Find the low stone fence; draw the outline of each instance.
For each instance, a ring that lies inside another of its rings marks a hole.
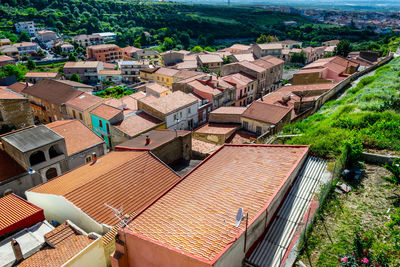
[[[395,159],[399,159],[400,157],[396,156],[388,155],[377,154],[373,153],[363,152],[361,156],[361,160],[362,160],[369,163],[374,164],[382,165],[387,164],[392,164]]]

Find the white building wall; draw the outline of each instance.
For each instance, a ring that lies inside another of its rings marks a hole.
[[[102,239],[99,236],[99,238],[87,246],[87,247],[77,254],[71,259],[61,266],[65,267],[79,267],[83,266],[88,267],[103,267],[107,266],[106,261],[103,245]]]
[[[45,219],[51,222],[52,220],[56,221],[60,224],[67,220],[71,221],[86,232],[94,232],[98,234],[102,235],[110,229],[97,222],[90,217],[80,209],[73,204],[62,196],[56,195],[38,193],[34,192],[26,191],[25,194],[28,201],[38,206],[44,210]]]
[[[169,129],[185,130],[189,130],[188,124],[189,120],[193,120],[193,128],[197,127],[198,121],[198,103],[196,102],[190,106],[182,109],[174,113],[167,115],[165,119],[166,121],[166,128]],[[180,121],[177,123],[175,119],[176,118]],[[190,108],[190,112],[189,114],[189,110]]]

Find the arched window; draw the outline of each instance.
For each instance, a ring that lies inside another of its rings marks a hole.
[[[44,152],[39,150],[40,151],[37,151],[31,154],[29,158],[30,164],[32,166],[40,163],[46,161],[46,160]]]
[[[47,180],[53,179],[54,178],[58,176],[56,168],[51,168],[46,171],[46,176]]]
[[[53,158],[58,156],[62,154],[61,150],[60,150],[58,145],[54,145],[50,147],[49,150],[49,154],[50,158]]]

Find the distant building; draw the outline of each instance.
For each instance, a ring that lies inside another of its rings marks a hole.
[[[53,42],[57,39],[57,36],[55,32],[53,31],[47,30],[37,31],[37,36],[38,40],[42,41],[42,42],[46,43],[50,41],[54,41]]]
[[[31,37],[35,35],[36,31],[35,23],[32,21],[27,21],[25,22],[19,22],[15,23],[15,27],[17,32],[19,33],[23,31],[27,32]]]
[[[255,98],[257,87],[257,80],[253,77],[245,73],[241,72],[239,72],[222,77],[222,81],[223,80],[228,83],[234,85],[236,88],[236,97],[235,106],[246,106],[250,104]]]
[[[198,100],[194,97],[180,91],[177,91],[163,97],[157,98],[153,96],[147,96],[144,98],[138,100],[138,109],[146,112],[166,122],[166,128],[169,129],[185,130],[192,129],[196,127],[198,123]]]
[[[12,42],[8,39],[4,38],[6,39],[0,39],[0,47],[3,46],[8,45],[12,45]]]
[[[140,70],[144,69],[148,69],[151,66],[149,61],[122,61],[120,62],[119,63],[119,69],[121,70],[122,80],[124,82],[132,83],[137,82],[139,81],[140,71]]]
[[[339,44],[340,40],[328,40],[330,41],[326,41],[321,44],[324,46],[337,46]]]
[[[4,55],[0,55],[0,68],[1,68],[7,65],[15,65],[16,63],[15,59],[11,57]]]
[[[271,56],[267,56],[251,62],[247,61],[242,61],[224,65],[221,71],[222,76],[224,76],[236,73],[242,72],[253,77],[257,80],[257,89],[255,92],[254,100],[277,89],[281,86],[281,83],[283,72],[284,61],[275,57]]]
[[[93,34],[91,35],[83,35],[85,34],[81,35],[73,36],[72,39],[75,43],[84,48],[89,47],[87,46],[99,45],[104,44],[104,39],[102,36]]]
[[[163,61],[164,65],[167,66],[175,65],[176,64],[184,61],[184,56],[189,53],[191,52],[187,51],[168,51],[161,54]]]
[[[126,47],[122,48],[122,51],[124,59],[128,61],[136,58],[136,52],[137,52],[143,49],[139,48],[138,48],[131,46]]]
[[[357,71],[359,63],[337,56],[333,57],[327,58],[322,58],[304,67],[299,71],[293,75],[292,84],[297,85],[304,84],[327,83],[336,83],[341,81]]]
[[[52,79],[57,80],[61,78],[61,76],[59,73],[55,72],[27,72],[25,75],[25,81],[32,84],[35,84],[40,81],[46,79]]]
[[[81,78],[82,82],[91,84],[96,83],[97,83],[98,79],[98,73],[99,71],[104,69],[104,65],[103,62],[99,61],[80,61],[76,62],[66,62],[63,68],[64,70],[65,77],[68,79],[72,74],[76,74]]]
[[[19,60],[20,56],[18,48],[12,45],[3,45],[5,46],[0,46],[0,52],[1,52],[5,55],[14,58],[15,60]]]
[[[101,33],[93,33],[93,35],[97,35],[101,36],[104,40],[104,42],[112,41],[116,40],[117,36],[117,34],[112,32],[105,32]]]
[[[167,95],[172,93],[170,89],[156,83],[149,83],[145,85],[146,95],[148,96],[163,97]]]
[[[74,87],[55,80],[44,79],[32,86],[28,87],[23,90],[23,94],[27,95],[30,102],[35,120],[45,123],[63,119],[68,118],[68,115],[66,111],[65,103],[74,98],[82,94],[84,92],[74,89]]]
[[[143,48],[143,50],[139,50],[134,53],[134,58],[137,60],[141,60],[141,61],[145,60],[150,61],[151,65],[152,64],[160,65],[162,61],[162,57],[161,56],[157,51],[148,49],[144,50]]]
[[[273,56],[277,58],[281,58],[282,57],[282,53],[283,45],[280,43],[265,43],[263,44],[257,44],[253,45],[253,52],[256,58],[259,58],[257,59],[267,56]]]
[[[206,68],[213,72],[219,72],[221,69],[223,61],[221,57],[219,55],[209,54],[205,54],[203,55],[198,55],[197,58],[198,63],[200,68]]]
[[[100,70],[98,73],[98,78],[99,82],[103,82],[107,81],[117,83],[117,84],[122,82],[122,71],[120,70]]]
[[[245,130],[255,133],[258,136],[268,133],[274,134],[278,132],[282,129],[284,125],[290,122],[291,116],[291,108],[270,104],[265,103],[258,101],[252,103],[242,115],[242,125]]]
[[[298,48],[302,48],[302,42],[290,40],[286,40],[278,42],[281,43],[283,47],[283,49],[289,49]]]
[[[101,45],[98,45],[90,46],[86,48],[87,52],[87,56],[88,60],[106,62],[116,62],[123,59],[122,52],[120,48],[117,45],[113,44],[105,44]]]
[[[39,47],[37,43],[29,42],[23,42],[21,43],[17,43],[13,44],[13,47],[17,48],[19,55],[23,56],[24,55],[28,55],[28,56],[36,54],[39,50]]]
[[[70,53],[74,51],[74,46],[71,44],[67,42],[59,42],[54,45],[54,47],[60,46],[62,52]]]

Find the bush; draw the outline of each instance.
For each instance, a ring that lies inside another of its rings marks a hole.
[[[399,185],[400,183],[400,159],[396,159],[390,164],[386,164],[384,167],[391,172],[391,176],[390,177],[386,177],[387,180],[397,185]]]

